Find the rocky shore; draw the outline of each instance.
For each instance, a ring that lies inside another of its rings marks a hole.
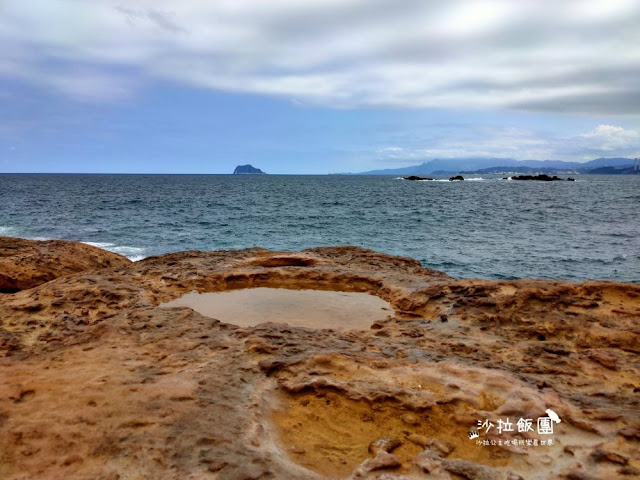
[[[538,175],[530,175],[512,176],[510,179],[520,181],[547,181],[545,182],[554,181],[562,181],[564,180],[556,176],[552,176],[545,174],[540,174]],[[567,181],[574,181],[576,180],[570,177],[565,180]],[[503,179],[508,179],[508,177],[504,177]]]
[[[627,283],[599,282],[457,280],[423,267],[417,261],[353,247],[324,247],[292,253],[255,249],[219,252],[183,252],[153,257],[133,263],[117,255],[73,242],[37,242],[0,238],[0,353],[0,479],[306,479],[339,478],[392,480],[425,479],[623,479],[640,477],[640,285]],[[389,302],[395,310],[366,330],[323,330],[270,322],[245,329],[202,315],[186,307],[162,308],[158,305],[191,292],[214,292],[253,287],[369,292]],[[498,434],[498,420],[533,419],[533,428],[549,408],[561,418],[552,435],[504,430]],[[488,431],[478,421],[494,423]]]

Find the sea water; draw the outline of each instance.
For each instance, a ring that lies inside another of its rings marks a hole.
[[[112,175],[0,174],[0,235],[39,239],[67,239],[89,243],[139,260],[147,256],[189,249],[202,250],[239,249],[256,246],[281,250],[295,250],[328,245],[355,245],[418,259],[425,266],[443,271],[452,276],[506,279],[524,277],[574,280],[599,279],[640,282],[640,176],[577,176],[577,182],[508,181],[496,176],[473,176],[473,181],[408,181],[386,176],[174,175]]]

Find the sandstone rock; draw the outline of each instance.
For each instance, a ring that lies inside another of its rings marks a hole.
[[[632,426],[631,426],[620,429],[618,433],[622,436],[629,439],[633,439],[640,440],[640,428]]]
[[[442,459],[439,454],[431,450],[425,450],[416,457],[415,464],[424,472],[428,474],[428,478],[432,478],[435,480],[449,480],[451,477],[443,466]]]
[[[640,478],[640,469],[635,467],[629,466],[627,465],[616,470],[616,472],[622,475],[627,476],[634,478]]]
[[[593,281],[577,283],[542,280],[496,281],[454,278],[422,267],[418,261],[353,247],[322,247],[294,253],[253,249],[231,252],[180,252],[102,268],[98,260],[87,270],[0,297],[0,476],[11,478],[262,478],[346,478],[357,469],[358,478],[438,478],[612,478],[616,475],[633,476],[637,463],[638,324],[640,285]],[[276,322],[243,329],[199,314],[188,308],[159,308],[160,304],[192,291],[213,292],[250,287],[308,288],[371,293],[389,301],[395,310],[378,330],[339,331],[296,327]],[[558,446],[542,448],[478,446],[467,435],[480,418],[541,417],[550,408],[562,419],[554,435]],[[405,442],[391,454],[377,446],[375,458],[366,458],[370,440],[388,438]],[[0,259],[16,271],[23,267],[20,254]],[[48,255],[52,244],[35,242],[33,255]],[[445,314],[449,322],[431,321]],[[564,445],[581,446],[564,452]]]
[[[375,440],[369,444],[368,449],[369,452],[375,455],[380,451],[386,452],[390,453],[391,452],[402,445],[403,443],[402,441],[396,438],[382,438]]]
[[[433,450],[439,453],[442,457],[446,457],[450,455],[455,449],[455,445],[449,442],[443,440],[437,439],[430,439],[427,445]]]
[[[414,444],[424,448],[429,444],[429,438],[423,435],[413,433],[407,436],[407,440]]]
[[[499,470],[472,462],[464,460],[454,459],[450,460],[443,460],[443,465],[446,470],[469,480],[503,480],[504,476]]]
[[[44,241],[27,240],[18,238],[0,237],[0,292],[10,293],[31,288],[59,277],[76,273],[112,267],[121,267],[131,263],[127,258],[83,243],[56,240]]]
[[[617,464],[622,465],[627,465],[629,461],[628,457],[619,454],[615,452],[609,451],[602,448],[597,448],[591,453],[591,457],[597,462],[608,462]]]
[[[371,472],[384,469],[394,469],[399,467],[402,465],[398,458],[394,455],[381,450],[379,450],[374,458],[370,458],[364,461],[361,465],[356,468],[350,476],[349,479],[359,479],[364,477]]]
[[[589,354],[589,358],[594,361],[609,369],[613,370],[617,370],[617,357],[610,352],[598,351],[594,351]]]
[[[523,476],[512,472],[508,472],[506,479],[507,480],[525,480]]]
[[[582,470],[578,469],[574,469],[566,473],[562,477],[568,480],[597,480],[597,478]]]
[[[408,425],[418,425],[420,422],[420,418],[416,415],[412,413],[407,413],[401,416],[402,421]]]

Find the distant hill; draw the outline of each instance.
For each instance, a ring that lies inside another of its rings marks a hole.
[[[573,174],[578,173],[578,169],[570,169],[539,167],[513,166],[498,166],[494,167],[486,168],[473,171],[461,171],[460,174],[512,174],[510,173],[527,174]],[[602,167],[605,168],[615,168],[613,167]]]
[[[420,175],[435,173],[456,173],[460,171],[469,171],[476,170],[480,168],[488,168],[497,165],[513,165],[517,164],[517,160],[513,159],[495,158],[466,158],[462,159],[435,159],[416,165],[405,167],[389,169],[374,170],[359,173],[365,175],[397,175],[401,176]]]
[[[249,164],[245,165],[240,165],[236,167],[233,173],[234,175],[241,174],[264,174],[266,173],[260,170],[261,169],[256,168]]]
[[[433,159],[420,164],[406,167],[366,171],[357,174],[364,175],[395,175],[400,176],[462,173],[495,173],[501,173],[507,171],[522,173],[542,172],[547,173],[572,173],[577,172],[586,173],[592,169],[604,167],[612,167],[616,169],[628,169],[633,167],[634,160],[627,158],[598,158],[585,163],[554,160],[518,160],[511,158],[498,158],[471,157],[467,158],[443,159]]]
[[[608,166],[604,166],[589,170],[583,173],[592,174],[636,174],[640,173],[636,169],[635,171],[633,166],[627,167],[629,166],[618,167]]]

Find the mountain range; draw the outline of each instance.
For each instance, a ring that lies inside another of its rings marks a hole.
[[[433,159],[420,164],[406,167],[375,170],[356,173],[360,175],[412,175],[466,173],[497,173],[511,167],[517,168],[517,171],[531,170],[542,171],[566,171],[587,173],[591,170],[606,167],[613,167],[612,173],[619,169],[626,170],[633,167],[635,159],[625,158],[600,158],[585,162],[571,162],[556,160],[519,160],[507,158],[469,157],[467,158],[443,159]]]

